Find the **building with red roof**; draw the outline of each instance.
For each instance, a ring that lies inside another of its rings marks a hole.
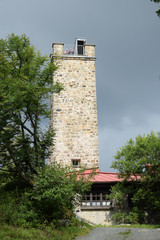
[[[111,217],[114,212],[115,214],[116,208],[116,207],[114,203],[114,200],[110,200],[109,197],[111,191],[111,187],[115,185],[116,183],[120,182],[124,179],[123,178],[119,178],[119,174],[114,172],[102,172],[98,169],[96,169],[95,172],[90,180],[93,183],[91,187],[91,191],[86,193],[83,197],[82,195],[81,205],[77,210],[77,216],[82,219],[89,222],[89,223],[107,225],[111,225],[112,221]],[[93,169],[88,169],[81,173],[81,174],[87,178],[88,178],[91,173],[92,173]],[[135,180],[135,181],[140,179],[140,176],[132,176],[130,180]],[[127,201],[126,204],[128,205]]]
[[[83,197],[82,195],[81,204],[81,205],[77,210],[76,208],[77,213],[76,213],[78,217],[93,224],[111,225],[112,221],[111,220],[111,216],[115,209],[114,203],[115,202],[106,197],[109,196],[111,189],[112,186],[119,182],[123,180],[118,177],[118,173],[108,172],[102,172],[101,173],[99,169],[96,169],[95,172],[90,180],[93,183],[91,187],[91,191],[86,193]],[[88,178],[89,176],[93,171],[93,169],[88,169],[81,173],[84,177]]]

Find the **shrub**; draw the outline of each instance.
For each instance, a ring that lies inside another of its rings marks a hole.
[[[125,212],[118,211],[112,215],[112,219],[115,224],[123,224],[128,223],[127,213]]]
[[[112,219],[115,224],[136,224],[145,222],[145,214],[142,212],[137,208],[133,208],[133,210],[129,212],[123,211],[118,210],[120,211],[117,211],[114,215],[113,213]]]
[[[75,199],[76,194],[82,194],[89,189],[91,183],[81,175],[77,180],[77,173],[72,171],[72,173],[70,168],[64,168],[60,166],[55,164],[53,167],[47,166],[39,171],[38,170],[38,175],[35,176],[33,188],[25,185],[20,184],[15,181],[7,182],[0,185],[0,222],[3,223],[11,224],[15,226],[32,227],[37,227],[43,224],[48,224],[52,223],[53,225],[57,226],[57,222],[60,225],[65,225],[65,223],[72,224],[71,220],[74,216],[73,209],[77,202]]]
[[[35,177],[34,182],[34,186],[30,195],[31,198],[34,203],[34,207],[41,212],[41,213],[48,222],[50,222],[54,219],[71,219],[73,216],[73,209],[75,205],[75,194],[82,194],[90,188],[91,184],[89,181],[82,176],[77,180],[77,173],[72,171],[74,170],[66,166],[65,168],[59,165],[55,164],[51,166],[53,167],[47,166],[41,171],[39,171],[38,176]]]
[[[0,222],[10,224],[15,226],[19,226],[30,227],[28,226],[34,227],[41,223],[39,216],[33,207],[31,202],[27,198],[24,193],[16,192],[12,191],[8,191],[6,192],[1,190],[0,199]]]
[[[128,216],[127,218],[129,223],[132,224],[138,224],[139,222],[139,216],[137,212],[133,211],[131,211]]]

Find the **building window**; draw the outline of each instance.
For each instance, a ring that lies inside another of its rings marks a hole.
[[[92,208],[106,208],[108,209],[113,208],[113,203],[112,201],[107,199],[107,195],[105,194],[100,193],[98,194],[94,193],[90,193],[88,194],[84,194],[86,195],[82,196],[81,207],[81,209]]]
[[[71,160],[72,162],[72,166],[75,167],[75,168],[80,166],[80,159],[73,159]]]

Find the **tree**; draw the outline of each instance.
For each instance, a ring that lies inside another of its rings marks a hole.
[[[45,161],[49,156],[50,152],[49,151],[51,144],[53,144],[53,139],[54,133],[52,129],[43,130],[42,125],[42,121],[47,118],[49,118],[50,113],[47,101],[50,93],[59,93],[63,86],[57,83],[53,84],[53,73],[57,68],[50,60],[47,56],[41,56],[40,52],[35,49],[31,44],[29,38],[24,35],[18,36],[11,34],[5,39],[0,39],[0,170],[4,171],[8,171],[10,175],[19,176],[24,181],[32,185],[32,178],[33,174],[37,174],[37,169],[41,168],[45,165]]]
[[[40,170],[38,176],[35,175],[34,182],[34,186],[31,193],[32,200],[34,200],[34,208],[41,212],[44,219],[43,220],[51,221],[54,219],[65,219],[65,218],[69,219],[73,216],[73,209],[80,205],[81,196],[87,191],[89,191],[92,183],[90,180],[95,174],[94,169],[87,177],[83,174],[84,168],[78,171],[73,171],[73,167],[65,167],[55,164],[50,165],[52,166],[47,166],[42,170]],[[78,173],[78,178],[76,177]]]
[[[121,184],[121,190],[126,193],[126,192],[131,196],[132,202],[132,207],[138,209],[139,213],[145,217],[146,212],[148,215],[148,221],[156,221],[157,213],[160,212],[160,131],[156,135],[152,132],[146,136],[138,136],[135,140],[131,139],[127,142],[127,144],[120,149],[115,156],[115,160],[112,165],[113,168],[118,170],[120,177],[124,178],[124,182]],[[122,189],[122,185],[124,186]]]
[[[160,0],[150,0],[156,3],[160,3]],[[160,9],[156,11],[157,15],[160,17]]]
[[[46,165],[42,168],[38,170],[38,174],[35,174],[33,179],[34,183],[32,187],[23,186],[25,184],[21,182],[18,183],[14,181],[6,181],[8,180],[6,176],[0,174],[0,177],[4,177],[3,184],[0,184],[0,222],[7,223],[17,226],[30,227],[28,226],[36,227],[40,227],[40,224],[48,224],[52,223],[56,225],[62,222],[57,220],[63,220],[63,223],[68,222],[74,218],[73,210],[80,202],[80,197],[84,192],[89,191],[91,184],[90,178],[93,177],[94,171],[90,175],[86,177],[83,173],[84,169],[81,169],[78,173],[78,179],[77,176],[77,172],[70,167],[65,167],[56,164],[50,165]]]
[[[120,149],[115,156],[114,155],[115,160],[112,165],[113,168],[118,169],[120,176],[126,179],[126,180],[130,179],[133,174],[137,179],[137,175],[141,180],[147,181],[149,177],[149,180],[159,181],[160,180],[159,176],[160,170],[160,133],[159,131],[156,135],[152,132],[146,136],[145,135],[143,136],[139,135],[135,140],[131,139],[127,142],[127,144]]]
[[[77,172],[70,168],[56,165],[48,166],[45,163],[50,154],[52,148],[54,133],[53,129],[43,129],[43,119],[49,119],[50,115],[48,100],[50,93],[58,93],[64,88],[58,83],[53,83],[53,76],[54,72],[57,68],[51,60],[46,56],[42,56],[31,44],[29,40],[25,35],[19,36],[12,34],[6,40],[0,39],[0,209],[1,207],[0,221],[17,225],[36,226],[44,222],[52,222],[53,219],[65,218],[68,214],[70,219],[73,214],[74,200],[76,194],[82,194],[87,191],[91,183],[89,180],[92,174],[86,178],[81,175],[81,169],[77,179]]]

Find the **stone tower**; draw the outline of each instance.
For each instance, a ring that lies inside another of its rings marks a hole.
[[[53,43],[53,53],[51,56],[57,63],[59,67],[57,71],[54,74],[54,82],[59,82],[63,84],[64,90],[59,94],[54,94],[51,99],[51,110],[52,112],[51,123],[56,131],[54,150],[50,162],[55,161],[64,165],[71,165],[74,167],[84,166],[88,168],[99,167],[99,155],[98,138],[97,115],[96,90],[95,67],[95,45],[87,44],[86,39],[76,39],[73,46],[65,45],[62,43]]]

